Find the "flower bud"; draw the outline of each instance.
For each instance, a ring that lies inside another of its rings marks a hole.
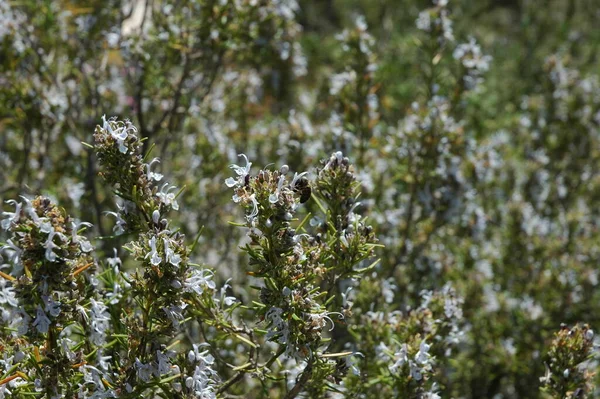
[[[171,286],[176,289],[181,289],[182,287],[182,283],[178,280],[174,280],[171,282]]]

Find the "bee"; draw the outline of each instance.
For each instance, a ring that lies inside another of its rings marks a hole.
[[[306,202],[311,198],[312,192],[310,185],[308,181],[305,177],[301,177],[296,183],[293,188],[293,191],[299,194],[300,196],[300,203],[304,203]]]

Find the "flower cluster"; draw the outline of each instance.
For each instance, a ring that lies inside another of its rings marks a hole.
[[[374,356],[382,374],[382,378],[377,385],[379,390],[390,396],[427,397],[422,395],[437,395],[439,385],[436,379],[436,368],[438,360],[450,356],[454,347],[464,339],[462,330],[464,322],[462,311],[463,299],[458,296],[453,288],[448,285],[438,292],[423,291],[421,305],[414,310],[385,312],[377,311],[369,311],[362,315],[360,325],[353,327],[354,334],[358,334],[366,340],[361,349],[367,357]],[[348,385],[359,392],[366,389],[356,376],[347,381]],[[363,299],[357,296],[356,300],[359,304]],[[358,366],[362,365],[362,359],[358,358]]]
[[[0,237],[0,399],[37,396],[48,398],[231,398],[235,397],[330,398],[498,398],[595,397],[599,381],[592,328],[597,332],[600,238],[600,111],[597,18],[592,2],[552,0],[543,8],[531,1],[404,0],[400,8],[397,1],[248,0],[104,1],[87,8],[72,2],[0,1]]]
[[[547,355],[546,372],[544,376],[540,378],[544,390],[554,398],[572,398],[585,397],[590,393],[591,389],[593,374],[585,368],[585,362],[591,359],[594,342],[594,332],[586,325],[578,325],[572,328],[563,325],[556,334]]]
[[[122,360],[127,372],[115,378],[114,384],[120,387],[120,391],[133,395],[151,391],[152,383],[169,377],[172,382],[170,386],[178,392],[188,392],[194,397],[210,398],[215,396],[216,372],[210,368],[214,359],[206,352],[198,352],[198,345],[194,345],[195,352],[189,352],[187,366],[177,356],[177,352],[166,348],[172,335],[182,330],[183,326],[193,313],[186,311],[190,302],[214,304],[215,285],[212,279],[212,271],[194,269],[189,263],[189,249],[185,244],[185,235],[170,229],[168,221],[162,216],[170,209],[178,209],[176,197],[167,183],[158,188],[155,184],[164,178],[161,174],[152,171],[152,166],[158,159],[146,164],[141,155],[142,145],[134,127],[127,122],[103,119],[103,126],[98,126],[95,136],[98,159],[103,166],[102,176],[115,186],[117,193],[126,203],[124,215],[113,213],[120,220],[124,220],[128,231],[138,234],[138,238],[125,246],[135,261],[143,267],[127,277],[128,290],[139,305],[141,313],[131,311],[123,316],[128,338],[127,356]],[[120,168],[125,168],[129,173],[119,173]]]
[[[373,267],[355,268],[373,256],[375,238],[371,227],[365,225],[360,215],[356,213],[358,189],[350,162],[339,152],[324,161],[313,183],[302,173],[296,173],[288,179],[289,168],[286,164],[276,171],[262,170],[253,176],[250,169],[251,164],[243,154],[247,166],[231,165],[238,178],[227,178],[226,184],[234,189],[233,200],[245,207],[250,243],[244,248],[250,258],[251,275],[264,280],[264,286],[260,287],[260,300],[255,308],[259,317],[264,319],[268,328],[265,339],[280,344],[285,354],[305,362],[303,370],[291,391],[298,393],[305,389],[313,394],[322,394],[323,387],[309,381],[318,381],[321,376],[327,376],[337,383],[350,367],[343,367],[331,374],[337,363],[328,358],[339,354],[319,355],[326,347],[326,331],[332,332],[338,323],[343,325],[344,314],[350,315],[349,305],[334,293],[344,284]],[[300,205],[312,199],[319,205],[324,222],[321,226],[317,218],[307,224],[308,214],[299,224],[296,215]]]
[[[123,199],[123,204],[119,206],[119,212],[106,212],[117,219],[113,230],[117,234],[123,234],[125,230],[136,231],[142,229],[149,224],[159,225],[164,221],[160,217],[171,209],[178,210],[175,192],[171,192],[176,188],[166,183],[159,188],[153,184],[163,179],[162,175],[152,171],[152,166],[158,159],[145,163],[141,154],[142,143],[137,133],[137,129],[128,121],[118,121],[115,117],[107,120],[104,116],[102,126],[98,125],[94,134],[96,152],[99,163],[105,168],[100,174],[105,180],[114,183],[116,193]]]
[[[339,72],[332,75],[329,81],[329,99],[333,106],[328,122],[329,127],[334,134],[333,141],[334,146],[347,152],[355,149],[359,151],[358,165],[361,165],[362,159],[373,133],[373,129],[380,120],[378,90],[375,74],[377,70],[377,61],[374,49],[374,39],[367,30],[367,26],[364,16],[356,17],[354,29],[347,29],[336,36],[346,57],[354,62],[345,64]]]
[[[448,0],[434,0],[434,7],[421,11],[416,22],[417,28],[428,33],[437,40],[440,45],[454,40],[453,28],[448,9]]]
[[[482,75],[489,70],[491,60],[491,56],[483,54],[481,48],[472,36],[467,43],[460,44],[453,50],[453,57],[460,62],[464,71],[462,80],[464,85],[467,90],[474,90],[483,80]]]
[[[77,223],[47,197],[37,197],[32,200],[21,196],[22,202],[11,200],[7,203],[15,207],[14,212],[3,211],[2,227],[10,233],[10,238],[0,249],[9,262],[5,272],[0,272],[3,303],[9,306],[3,310],[2,319],[10,328],[5,345],[21,352],[18,362],[23,364],[19,378],[28,377],[18,386],[34,385],[49,396],[65,394],[68,389],[68,379],[69,369],[81,361],[81,353],[78,348],[79,342],[69,328],[73,322],[81,322],[89,316],[83,306],[91,296],[90,278],[96,264],[90,253],[94,250],[90,242],[81,233],[90,223]],[[93,335],[103,329],[83,329],[83,335]]]
[[[245,248],[249,255],[253,276],[265,278],[265,286],[261,288],[260,296],[263,306],[259,314],[264,317],[270,328],[267,339],[276,341],[286,346],[286,353],[291,356],[307,356],[319,347],[322,330],[326,327],[327,313],[315,298],[321,296],[314,280],[318,275],[318,269],[324,267],[322,257],[321,245],[315,238],[292,227],[294,216],[301,202],[310,198],[310,187],[303,173],[294,175],[292,179],[288,178],[289,168],[284,165],[277,171],[261,170],[255,177],[250,174],[251,164],[244,155],[239,155],[246,159],[245,167],[232,165],[238,179],[228,178],[226,184],[234,189],[234,200],[245,208],[251,243]],[[301,190],[309,190],[307,195]]]

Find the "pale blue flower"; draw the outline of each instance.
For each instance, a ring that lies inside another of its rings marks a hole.
[[[160,192],[156,194],[163,204],[170,206],[175,210],[179,210],[179,206],[175,198],[175,194],[170,191],[176,189],[175,185],[170,187],[168,183],[165,183],[161,188]]]
[[[22,268],[21,259],[22,249],[15,245],[11,239],[8,239],[5,245],[0,246],[0,253],[8,253],[8,260],[19,272]]]
[[[56,317],[60,314],[61,310],[60,305],[61,307],[61,302],[57,301],[54,301],[51,297],[47,296],[42,296],[42,298],[45,304],[45,311],[52,317]]]
[[[35,319],[32,325],[36,328],[38,332],[44,334],[48,332],[51,322],[42,308],[38,305]]]
[[[3,308],[6,304],[13,307],[19,306],[17,300],[15,296],[14,289],[13,285],[7,280],[3,278],[0,278],[0,304]]]
[[[90,303],[91,303],[90,314],[90,320],[91,334],[90,338],[92,342],[96,345],[101,345],[105,343],[106,332],[110,327],[110,314],[106,305],[101,301],[97,301],[91,298]]]
[[[113,216],[117,219],[116,222],[115,226],[113,227],[113,231],[116,235],[120,235],[124,233],[125,229],[124,230],[124,226],[126,226],[126,221],[122,218],[121,214],[116,212],[106,211],[107,212],[103,212],[108,215]]]
[[[151,378],[153,373],[153,369],[152,365],[142,363],[137,357],[135,362],[134,367],[137,373],[138,378],[144,382],[148,382]]]
[[[179,305],[174,304],[167,307],[163,307],[162,311],[163,310],[167,316],[167,317],[171,322],[174,328],[179,327],[181,321],[184,320],[183,310],[188,306],[183,302]]]
[[[164,246],[165,251],[166,261],[172,264],[173,266],[178,267],[180,262],[181,262],[181,257],[179,254],[175,253],[173,249],[171,248],[169,244],[170,240],[166,238],[163,238]]]
[[[214,357],[210,354],[208,350],[200,351],[200,348],[210,346],[206,343],[202,343],[200,344],[193,344],[193,350],[189,351],[187,356],[189,363],[199,363],[210,366],[214,364]]]
[[[213,274],[211,271],[204,269],[192,269],[191,274],[186,280],[184,285],[186,292],[194,292],[199,295],[203,293],[206,288],[213,290],[216,288],[216,283],[212,280]]]
[[[77,235],[80,228],[80,226],[91,227],[92,225],[91,223],[85,222],[76,223],[72,222],[72,242],[79,244],[81,251],[86,253],[92,251],[93,247],[89,241],[85,237]]]
[[[427,364],[429,361],[430,355],[428,352],[430,348],[430,344],[429,346],[424,339],[420,344],[420,348],[416,355],[415,356],[415,360],[420,364]]]
[[[151,257],[150,262],[153,266],[157,266],[161,264],[162,260],[160,256],[157,251],[156,244],[156,238],[154,235],[149,241],[149,243],[151,250],[146,256],[145,258]]]
[[[5,203],[10,204],[15,206],[15,212],[3,212],[2,215],[5,219],[0,222],[0,226],[5,230],[9,229],[13,223],[17,223],[19,219],[22,207],[21,203],[14,200],[9,200]]]
[[[164,353],[158,350],[156,352],[157,361],[156,376],[159,377],[169,373],[171,370],[171,366],[170,359],[175,356],[175,352],[171,351],[167,351]]]
[[[54,243],[54,236],[58,237],[61,241],[65,242],[66,238],[63,234],[52,230],[49,234],[46,241],[42,246],[46,249],[45,253],[45,257],[48,261],[52,262],[56,262],[58,260],[58,256],[53,250],[60,247]]]

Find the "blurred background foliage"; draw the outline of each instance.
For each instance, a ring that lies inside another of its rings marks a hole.
[[[248,298],[241,250],[242,232],[226,223],[237,215],[224,181],[242,151],[258,166],[288,164],[293,171],[310,170],[333,151],[341,150],[356,164],[363,187],[362,212],[369,216],[385,248],[378,253],[382,260],[376,271],[355,290],[355,333],[373,349],[383,340],[374,324],[373,313],[407,312],[419,306],[423,290],[440,289],[450,282],[463,299],[464,320],[455,350],[439,355],[436,376],[443,397],[486,398],[539,398],[539,378],[545,373],[545,350],[560,323],[585,322],[598,329],[600,315],[598,201],[600,197],[600,90],[598,72],[600,2],[593,0],[451,0],[449,4],[412,0],[265,0],[78,1],[6,0],[0,2],[0,200],[43,193],[57,199],[69,213],[94,224],[101,237],[95,245],[109,255],[128,238],[112,236],[112,220],[101,212],[115,207],[113,193],[98,179],[94,154],[86,146],[103,115],[132,119],[149,150],[163,162],[152,167],[185,189],[175,219],[192,238],[204,226],[198,260],[215,268],[222,279],[233,278],[237,297]],[[355,382],[355,397],[392,395],[370,378],[366,364],[363,379]],[[452,32],[418,28],[421,13],[451,21]],[[465,56],[458,46],[476,38],[478,53]]]

